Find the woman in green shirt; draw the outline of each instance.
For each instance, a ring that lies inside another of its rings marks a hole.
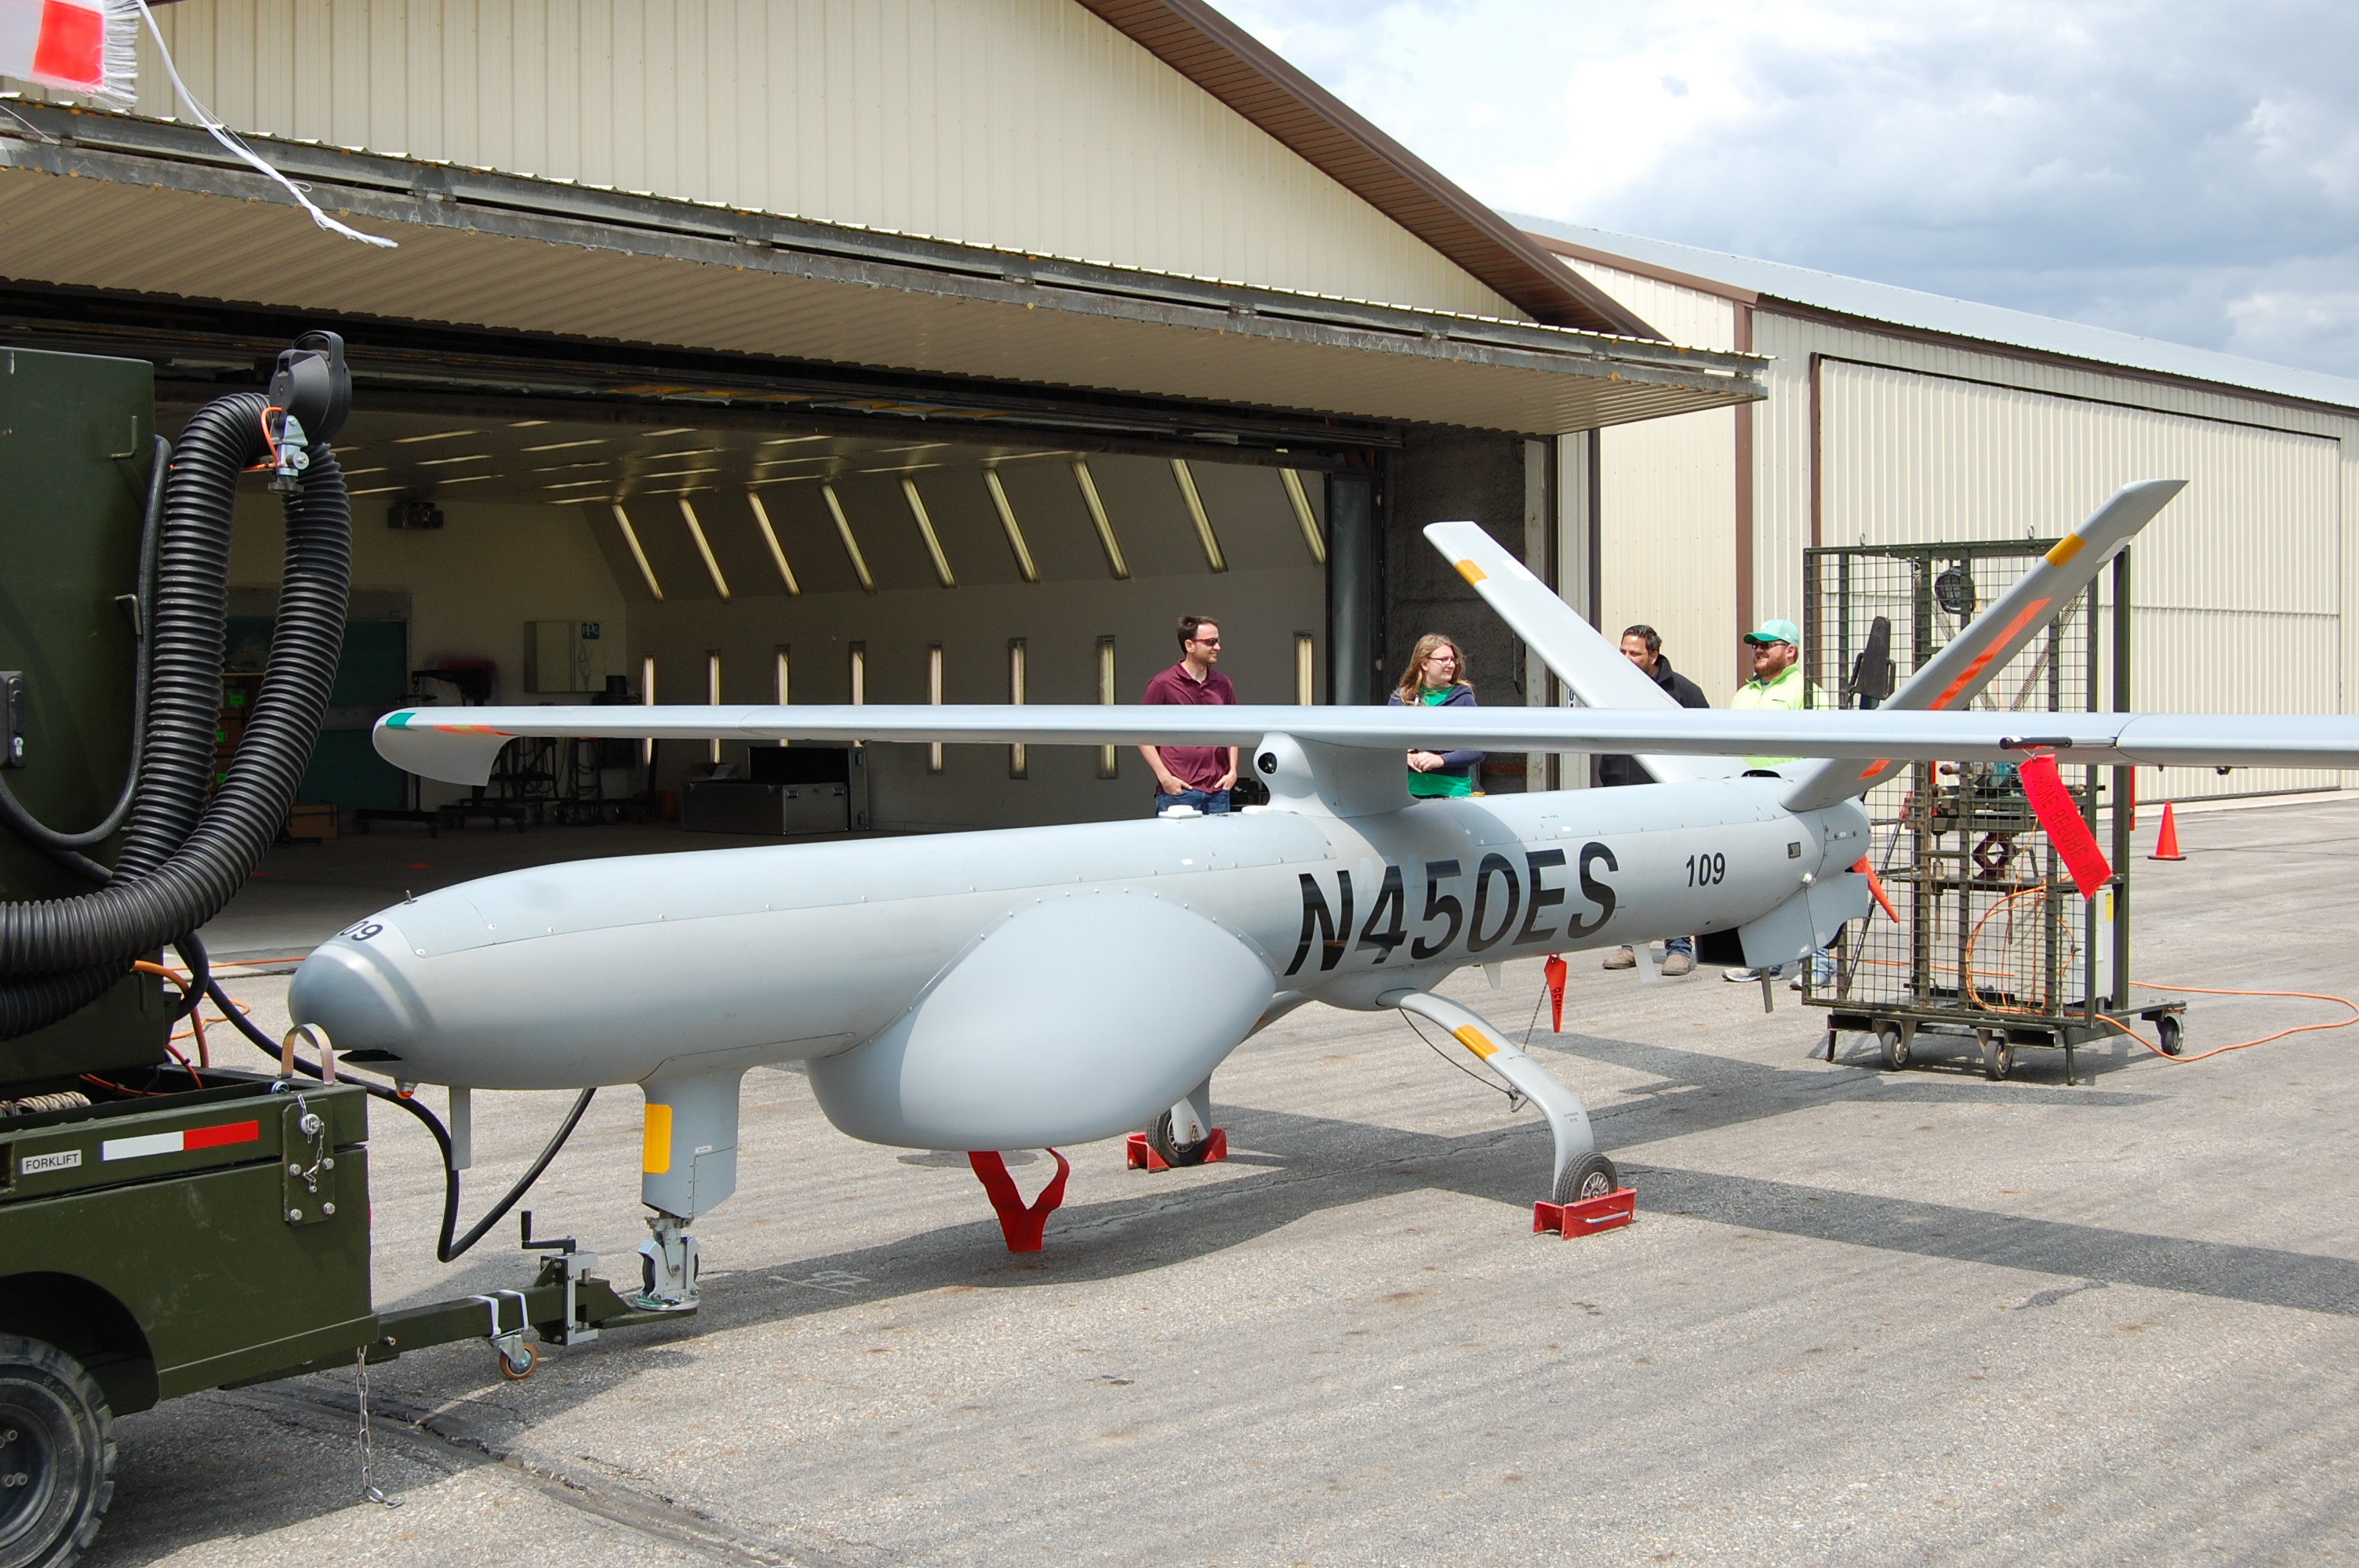
[[[1387,706],[1475,707],[1473,687],[1462,677],[1462,663],[1456,643],[1445,636],[1430,633],[1417,641],[1408,667]],[[1415,750],[1408,752],[1408,788],[1413,797],[1457,797],[1474,794],[1474,774],[1485,753],[1476,750],[1455,750],[1446,752]]]

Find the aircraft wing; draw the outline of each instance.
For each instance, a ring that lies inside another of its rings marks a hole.
[[[1423,532],[1483,599],[1565,685],[1579,704],[1586,708],[1680,711],[1676,701],[1636,668],[1618,649],[1477,524],[1465,520],[1430,524]],[[1637,759],[1659,783],[1737,773],[1745,766],[1738,757],[1647,754]]]
[[[376,750],[398,768],[462,785],[487,783],[499,751],[515,737],[1050,744],[1176,744],[1254,746],[1265,734],[1284,733],[1306,741],[1371,750],[1600,751],[1712,756],[1771,751],[1858,762],[1929,760],[1994,761],[2052,748],[2065,763],[2359,768],[2359,717],[1807,710],[1797,712],[1616,708],[919,705],[916,706],[676,706],[410,708],[386,715],[375,727]]]
[[[2108,559],[2184,488],[2185,481],[2158,480],[2127,483],[2048,552],[1879,706],[1878,712],[1906,709],[1938,711],[1966,707],[2018,653],[2082,592]],[[1795,768],[1796,784],[1785,799],[1790,810],[1815,810],[1872,788],[1908,760],[1889,757],[1864,770],[1832,759]]]

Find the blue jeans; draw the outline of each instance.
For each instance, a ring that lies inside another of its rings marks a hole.
[[[1230,808],[1230,795],[1227,790],[1213,791],[1190,789],[1175,794],[1158,793],[1155,797],[1155,811],[1158,816],[1169,807],[1177,805],[1188,806],[1205,815],[1229,814]]]
[[[1666,956],[1676,953],[1683,953],[1693,957],[1693,936],[1676,936],[1666,938],[1664,944]]]

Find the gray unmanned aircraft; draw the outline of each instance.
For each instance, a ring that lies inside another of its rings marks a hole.
[[[1972,697],[2182,485],[2156,480],[2119,491],[1875,711],[1684,711],[1474,524],[1438,522],[1424,533],[1573,693],[1581,708],[671,707],[408,709],[380,719],[375,745],[397,766],[456,784],[484,783],[500,749],[516,736],[1094,744],[1239,744],[1269,786],[1271,804],[1237,814],[612,859],[513,871],[417,897],[353,925],[305,960],[289,992],[292,1015],[403,1079],[472,1090],[640,1085],[646,1102],[643,1177],[649,1296],[685,1303],[697,1291],[692,1221],[731,1195],[735,1179],[740,1077],[753,1066],[800,1059],[825,1115],[852,1137],[907,1148],[987,1151],[1075,1144],[1151,1126],[1183,1162],[1211,1133],[1212,1072],[1245,1040],[1300,1004],[1406,1011],[1437,1023],[1539,1110],[1554,1135],[1552,1194],[1559,1202],[1601,1196],[1618,1185],[1579,1098],[1479,1015],[1436,991],[1461,967],[1690,933],[1734,932],[1748,965],[1779,966],[1816,951],[1867,910],[1865,790],[1910,759],[2000,760],[2061,752],[2075,764],[2359,766],[2359,719],[1967,711]],[[1634,788],[1412,801],[1405,790],[1408,749],[1634,751],[1658,782]],[[1735,757],[1766,751],[1813,760],[1750,771]]]

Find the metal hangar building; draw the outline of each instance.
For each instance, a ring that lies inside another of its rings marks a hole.
[[[2139,709],[2347,714],[2359,676],[2359,382],[1754,258],[1528,218],[1517,220],[1567,267],[1683,344],[1760,355],[1764,401],[1581,436],[1562,443],[1564,591],[1611,633],[1636,622],[1657,625],[1678,668],[1695,676],[1718,706],[1742,679],[1736,637],[1771,615],[1803,621],[1802,557],[1806,547],[2054,536],[2128,480],[2176,476],[2190,483],[2134,547],[2132,696]],[[2142,770],[2143,798],[2262,794],[2359,784],[2359,777],[2298,770]]]
[[[343,441],[359,546],[345,675],[307,793],[347,809],[397,804],[405,782],[369,751],[366,727],[424,668],[474,667],[496,701],[585,701],[620,676],[632,701],[1129,701],[1174,653],[1177,614],[1218,616],[1230,673],[1245,700],[1378,702],[1414,636],[1437,628],[1462,636],[1484,701],[1548,701],[1516,646],[1416,535],[1426,521],[1470,515],[1552,572],[1566,440],[1611,425],[1729,407],[1761,395],[1761,362],[1741,352],[1683,344],[1462,191],[1199,0],[179,0],[157,14],[190,91],[331,211],[398,246],[375,250],[323,232],[188,118],[146,37],[135,111],[113,114],[23,91],[0,116],[0,344],[144,357],[156,366],[162,427],[221,392],[249,386],[294,332],[326,325],[346,333],[357,392]],[[874,749],[875,824],[921,829],[1135,815],[1150,785],[1135,754],[923,746]],[[275,507],[258,494],[239,520],[230,641],[266,647],[280,543]],[[711,760],[666,751],[658,784],[669,788]],[[551,625],[593,640],[552,654]]]

